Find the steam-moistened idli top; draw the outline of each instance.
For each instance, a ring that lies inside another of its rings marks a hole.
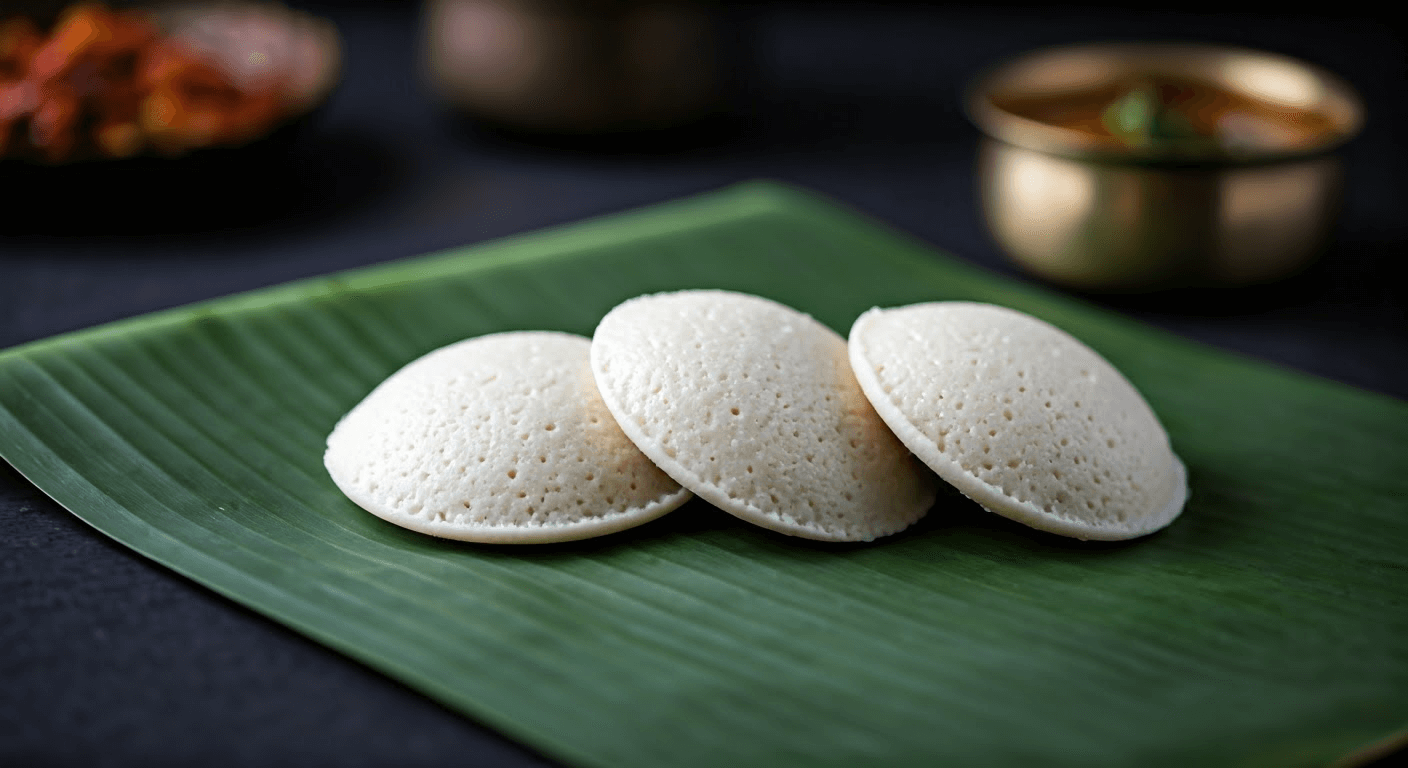
[[[744,520],[790,535],[822,540],[866,541],[900,531],[923,516],[936,495],[932,476],[891,433],[862,394],[848,363],[845,342],[838,334],[796,310],[759,297],[722,291],[684,291],[636,298],[619,305],[604,317],[593,336],[592,365],[603,398],[627,435],[672,478],[716,506]]]
[[[863,391],[904,444],[948,482],[987,509],[1039,529],[1084,539],[1119,540],[1147,534],[1168,525],[1182,510],[1187,494],[1185,468],[1172,451],[1166,431],[1138,391],[1109,363],[1074,337],[1036,318],[1006,308],[965,302],[940,302],[867,312],[856,320],[849,337],[850,358]]]
[[[685,502],[690,494],[654,466],[623,434],[599,398],[589,365],[590,342],[583,337],[556,332],[515,332],[478,337],[444,347],[419,358],[388,378],[340,421],[328,438],[325,465],[336,485],[355,503],[389,522],[430,535],[484,543],[540,543],[582,539],[626,529],[656,518]]]

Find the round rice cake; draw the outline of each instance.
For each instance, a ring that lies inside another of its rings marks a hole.
[[[697,495],[741,519],[789,535],[828,541],[867,541],[902,530],[926,514],[936,495],[934,478],[889,431],[859,389],[848,363],[845,341],[833,331],[796,310],[759,297],[723,291],[697,290],[637,297],[618,306],[605,316],[594,333],[591,354],[593,371],[602,397],[628,437],[670,476]]]
[[[546,543],[581,539],[612,533],[650,521],[681,505],[691,495],[652,464],[623,434],[598,396],[589,365],[590,341],[582,336],[552,332],[512,332],[472,338],[431,352],[394,373],[340,420],[328,438],[324,464],[337,486],[356,504],[391,523],[433,536],[483,543]]]
[[[1119,540],[1144,535],[1165,527],[1181,512],[1187,497],[1186,473],[1157,417],[1133,385],[1097,353],[1067,333],[1031,316],[1007,308],[967,302],[941,302],[867,311],[856,320],[849,335],[849,356],[860,385],[878,412],[904,444],[949,483],[988,510],[1038,529],[1082,539]]]

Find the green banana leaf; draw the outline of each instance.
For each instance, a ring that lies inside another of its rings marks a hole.
[[[755,183],[688,200],[519,238],[226,298],[30,344],[0,353],[0,455],[78,517],[140,553],[564,762],[582,766],[976,765],[1321,766],[1402,741],[1408,719],[1408,404],[1202,347],[1061,296],[987,275],[828,202],[778,185]],[[796,306],[843,333],[865,308],[929,300],[976,299],[1023,309],[1071,331],[1120,367],[1152,403],[1190,470],[1191,503],[1169,530],[1130,543],[1082,543],[1022,529],[948,492],[916,528],[873,544],[837,546],[793,539],[744,524],[697,500],[648,526],[597,540],[538,548],[464,545],[405,532],[360,510],[339,493],[320,465],[325,436],[339,417],[388,374],[428,350],[468,336],[513,329],[556,329],[589,335],[612,305],[643,292],[707,286],[753,292]]]

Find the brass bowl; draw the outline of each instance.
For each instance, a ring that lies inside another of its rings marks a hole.
[[[1201,285],[1241,285],[1275,280],[1304,269],[1325,245],[1340,206],[1343,173],[1339,158],[1330,151],[1355,135],[1363,123],[1363,109],[1355,92],[1338,78],[1299,60],[1254,50],[1191,44],[1100,44],[1037,51],[1003,65],[976,81],[966,103],[970,118],[987,136],[979,150],[978,173],[982,206],[989,229],[1000,246],[1024,269],[1053,282],[1084,290],[1125,291]],[[1094,92],[1117,96],[1124,84],[1152,79],[1203,83],[1251,105],[1290,117],[1283,130],[1264,130],[1245,141],[1188,145],[1126,142],[1051,120],[1063,103]]]

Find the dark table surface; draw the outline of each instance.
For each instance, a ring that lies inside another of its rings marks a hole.
[[[973,155],[977,137],[957,110],[963,83],[989,65],[1038,45],[1116,39],[1173,39],[1230,42],[1299,56],[1338,73],[1360,90],[1371,116],[1363,135],[1345,150],[1349,189],[1336,240],[1320,264],[1298,279],[1263,289],[1097,300],[1195,340],[1402,399],[1408,396],[1408,329],[1404,279],[1389,266],[1403,256],[1408,219],[1408,156],[1403,140],[1406,48],[1400,34],[1350,7],[1331,8],[1318,17],[1258,15],[1231,10],[967,8],[919,4],[757,4],[725,13],[746,86],[732,129],[656,147],[626,144],[588,149],[527,143],[455,123],[423,92],[415,73],[417,6],[407,1],[297,3],[335,20],[347,46],[346,77],[331,100],[289,143],[279,161],[255,167],[257,184],[234,195],[218,182],[194,189],[177,204],[154,189],[138,193],[163,202],[142,215],[111,220],[41,180],[33,193],[10,180],[0,199],[0,348],[192,301],[565,223],[766,176],[817,190],[975,263],[1021,280],[983,231],[974,196]],[[539,765],[553,762],[127,550],[90,529],[0,462],[0,765]]]

